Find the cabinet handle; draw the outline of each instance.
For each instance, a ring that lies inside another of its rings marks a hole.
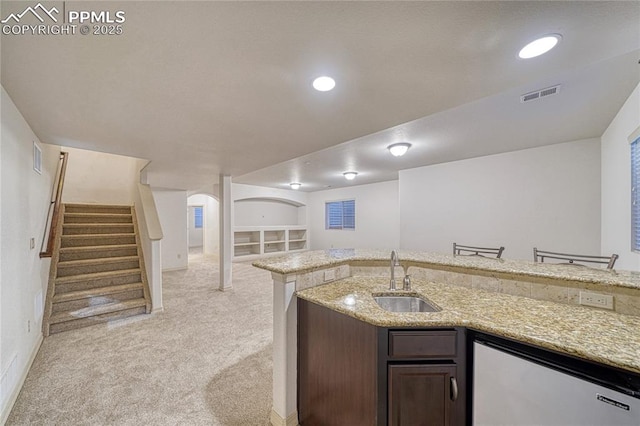
[[[458,397],[458,390],[457,381],[455,377],[450,377],[450,397],[452,401],[456,401]]]

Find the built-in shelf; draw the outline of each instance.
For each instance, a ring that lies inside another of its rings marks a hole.
[[[264,252],[265,254],[269,253],[284,252],[285,250],[285,242],[279,242],[275,243],[271,242],[265,242],[264,245]]]
[[[293,226],[242,227],[237,227],[234,232],[234,259],[245,259],[269,255],[283,254],[293,251],[299,251],[308,249],[307,229],[303,226],[295,225]]]
[[[289,251],[294,251],[305,250],[307,249],[306,242],[305,240],[298,240],[296,241],[290,241],[289,244]]]
[[[246,230],[234,232],[234,257],[241,257],[255,255],[259,255],[261,251],[261,235],[259,231],[253,230]]]
[[[235,247],[248,246],[258,246],[261,244],[258,242],[249,242],[245,243],[235,243],[234,245]]]
[[[306,229],[293,229],[289,230],[289,241],[295,240],[296,241],[302,240],[306,240]]]
[[[260,244],[260,231],[235,231],[234,234],[234,245],[243,244]]]
[[[285,238],[286,230],[265,230],[263,231],[264,235],[264,242],[284,242]]]
[[[288,235],[288,250],[292,251],[307,250],[307,230],[302,228],[298,228],[296,229],[290,229]]]
[[[261,245],[258,244],[254,245],[246,245],[234,246],[234,256],[236,257],[240,257],[252,255],[259,255],[260,253],[260,246]]]

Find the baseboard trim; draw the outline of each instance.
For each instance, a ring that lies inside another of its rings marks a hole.
[[[188,266],[180,266],[182,267],[166,268],[162,269],[162,272],[166,272],[179,271],[188,269]]]
[[[0,425],[4,425],[8,418],[23,386],[27,376],[38,353],[44,339],[42,333],[40,333],[37,343],[34,347],[30,356],[29,360],[27,364],[27,368],[22,372],[17,386],[13,390],[8,403],[5,408],[0,418]]]
[[[270,421],[273,426],[298,426],[298,415],[297,411],[292,414],[288,416],[286,420],[283,418],[272,408],[270,416]]]

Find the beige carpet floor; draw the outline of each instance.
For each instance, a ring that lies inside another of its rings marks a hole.
[[[8,420],[9,425],[267,425],[271,406],[272,364],[272,292],[270,274],[243,263],[233,264],[233,290],[218,292],[218,266],[214,258],[190,254],[188,270],[163,273],[165,311],[53,335],[45,339]]]

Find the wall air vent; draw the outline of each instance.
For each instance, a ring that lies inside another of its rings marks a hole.
[[[560,92],[561,85],[554,86],[539,90],[525,94],[520,96],[521,103],[523,103],[531,101],[545,97],[557,94]]]

